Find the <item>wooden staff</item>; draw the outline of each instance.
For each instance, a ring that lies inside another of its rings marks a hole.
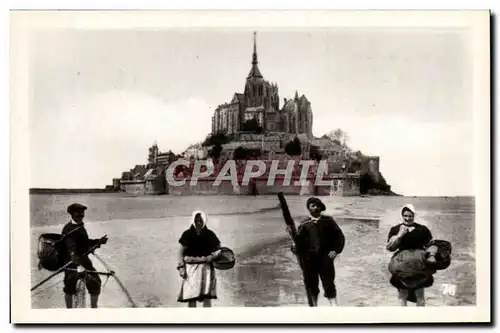
[[[289,228],[290,232],[290,236],[295,246],[295,255],[299,264],[299,266],[302,272],[303,276],[305,276],[304,267],[302,259],[301,260],[302,256],[298,253],[296,243],[297,229],[294,221],[289,210],[289,208],[285,198],[282,192],[279,192],[278,195],[279,200],[284,219],[286,224]],[[310,306],[316,306],[316,303],[313,298],[307,285],[305,286],[308,302]]]

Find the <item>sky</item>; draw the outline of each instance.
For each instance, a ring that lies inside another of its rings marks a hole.
[[[242,93],[252,60],[253,29],[156,30],[91,30],[47,29],[37,31],[30,46],[29,93],[31,187],[66,188],[101,188],[137,164],[147,164],[148,147],[157,142],[161,151],[183,152],[191,143],[202,141],[211,130],[211,118],[217,105],[230,101],[235,92]],[[311,103],[313,114],[313,134],[319,136],[340,127],[349,134],[349,146],[366,154],[380,156],[380,170],[394,191],[406,195],[473,195],[473,126],[471,41],[464,31],[449,29],[332,29],[257,30],[258,67],[266,80],[277,83],[282,107],[284,98],[293,98],[295,91],[306,96]]]

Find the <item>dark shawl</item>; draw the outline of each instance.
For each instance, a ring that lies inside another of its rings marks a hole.
[[[207,256],[217,250],[220,246],[220,242],[218,238],[213,231],[204,226],[199,235],[197,233],[195,228],[192,224],[188,230],[184,231],[179,240],[180,244],[186,247],[184,254],[186,256],[195,256],[193,257]]]

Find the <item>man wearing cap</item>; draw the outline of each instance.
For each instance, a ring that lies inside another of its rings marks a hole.
[[[71,220],[63,227],[62,234],[65,238],[65,246],[67,250],[66,257],[66,261],[72,261],[68,268],[75,269],[79,266],[83,267],[87,270],[95,270],[91,261],[88,257],[83,255],[100,241],[97,239],[90,239],[84,225],[83,220],[87,207],[77,203],[68,206],[67,211],[71,216]],[[76,288],[78,280],[78,272],[73,270],[65,270],[64,283],[65,302],[67,308],[72,308],[73,302],[73,297],[76,293]],[[101,283],[100,275],[88,273],[87,277],[85,280],[88,292],[90,294],[91,308],[97,308],[99,293],[100,295]],[[105,239],[102,244],[106,243],[108,239]]]
[[[299,224],[295,241],[296,246],[292,245],[292,251],[298,255],[302,265],[306,289],[311,298],[309,306],[317,306],[317,301],[319,293],[319,278],[321,279],[324,291],[324,295],[329,301],[332,306],[337,306],[337,292],[335,284],[335,275],[334,260],[343,250],[345,242],[345,238],[343,233],[338,225],[331,216],[323,215],[322,212],[326,210],[324,203],[318,198],[312,197],[307,200],[306,206],[309,212],[310,216]]]

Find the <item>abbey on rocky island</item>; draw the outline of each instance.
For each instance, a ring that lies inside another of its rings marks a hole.
[[[246,79],[244,93],[234,93],[232,100],[217,107],[212,118],[212,134],[221,133],[230,135],[243,132],[266,133],[283,133],[301,135],[306,135],[308,139],[312,139],[313,114],[311,108],[311,104],[305,95],[299,96],[297,90],[293,99],[285,99],[282,107],[280,109],[280,100],[277,84],[266,81],[258,67],[256,36],[254,31],[254,44],[251,69]]]

